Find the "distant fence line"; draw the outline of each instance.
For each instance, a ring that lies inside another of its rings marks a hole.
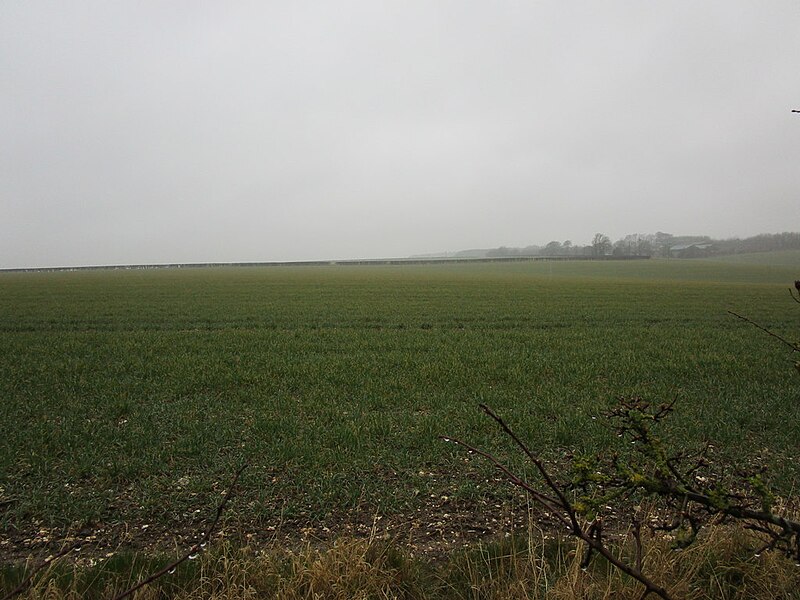
[[[104,270],[182,269],[187,268],[244,267],[289,267],[349,266],[412,265],[466,263],[528,262],[547,261],[596,261],[641,260],[651,259],[649,255],[604,256],[579,255],[575,256],[524,256],[502,257],[468,258],[449,257],[435,258],[362,259],[340,260],[250,262],[177,263],[128,265],[110,265],[63,267],[20,268],[0,269],[0,272],[58,272]]]

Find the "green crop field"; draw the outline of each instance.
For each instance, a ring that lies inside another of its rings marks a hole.
[[[793,267],[796,269],[800,262],[800,250],[786,250],[782,251],[755,253],[749,253],[716,257],[711,260],[719,262],[759,265],[770,267]]]
[[[136,270],[0,273],[0,557],[79,530],[144,544],[196,526],[212,513],[235,468],[245,459],[251,463],[225,516],[228,529],[272,532],[278,525],[331,531],[357,515],[410,520],[429,511],[435,498],[439,514],[506,503],[513,494],[490,477],[491,469],[436,436],[459,436],[521,463],[476,406],[489,403],[550,461],[574,448],[603,453],[617,443],[601,417],[620,395],[678,402],[668,426],[670,439],[687,447],[712,439],[723,462],[757,458],[772,464],[777,488],[788,494],[800,484],[800,383],[785,345],[726,313],[732,309],[793,340],[800,335],[798,307],[786,291],[800,275],[800,260],[767,261],[765,255],[757,262],[678,260]]]

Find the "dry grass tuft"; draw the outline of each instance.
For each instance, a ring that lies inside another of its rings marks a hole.
[[[179,571],[137,592],[134,599],[219,600],[274,598],[280,600],[410,599],[433,600],[636,600],[642,596],[642,586],[597,558],[585,572],[580,567],[583,549],[568,540],[552,540],[536,530],[526,535],[511,535],[495,543],[453,553],[447,561],[437,564],[411,558],[389,543],[366,540],[340,540],[326,548],[307,547],[296,551],[278,549],[257,553],[250,549],[221,545]],[[800,567],[776,553],[752,554],[758,543],[749,533],[733,527],[715,527],[685,551],[673,551],[667,538],[645,539],[644,570],[678,600],[800,599]],[[106,598],[130,585],[136,577],[105,564],[91,569],[73,567],[69,570],[54,565],[38,577],[32,588],[20,597],[31,600],[70,600],[82,598]],[[621,539],[615,549],[626,556],[632,556],[632,545]],[[122,570],[123,562],[113,567]]]
[[[800,568],[792,561],[777,553],[766,553],[757,557],[752,550],[762,544],[755,536],[736,527],[718,527],[711,528],[686,550],[675,551],[666,537],[646,539],[643,569],[658,584],[664,586],[674,598],[684,600],[785,599],[800,598]],[[595,562],[586,573],[580,569],[581,552],[572,551],[565,563],[565,571],[550,591],[541,598],[564,600],[583,600],[640,599],[643,587],[602,561]],[[628,544],[618,545],[618,551],[630,555],[633,549]]]

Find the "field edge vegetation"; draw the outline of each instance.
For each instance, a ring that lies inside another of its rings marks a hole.
[[[292,551],[281,547],[256,549],[220,541],[203,554],[135,593],[135,599],[216,600],[239,598],[314,599],[388,598],[419,600],[494,599],[585,600],[637,599],[642,597],[642,586],[602,561],[594,561],[588,569],[581,565],[582,548],[574,543],[535,529],[513,532],[493,542],[451,552],[436,562],[405,553],[390,541],[374,539],[340,539],[328,545],[307,545]],[[712,528],[691,548],[677,553],[666,539],[647,539],[644,560],[655,581],[681,600],[730,600],[736,598],[759,600],[800,598],[800,566],[776,553],[753,554],[754,539],[743,530],[720,526]],[[18,596],[24,600],[110,599],[167,561],[167,557],[126,553],[95,565],[79,566],[56,562],[36,576],[28,589]],[[11,591],[27,575],[24,565],[0,571],[1,590]],[[631,540],[622,535],[613,546],[614,552],[623,555],[633,552]]]

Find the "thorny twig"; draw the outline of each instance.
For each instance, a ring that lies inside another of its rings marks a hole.
[[[158,579],[174,570],[179,565],[201,552],[210,538],[218,523],[234,490],[240,476],[249,463],[245,462],[236,472],[234,477],[222,500],[218,506],[216,512],[214,519],[202,536],[184,555],[113,598],[113,600],[122,600],[130,596],[135,592],[144,586]]]
[[[749,476],[740,473],[744,487],[731,488],[723,484],[722,479],[700,469],[710,466],[708,455],[710,443],[699,453],[670,454],[651,428],[672,412],[673,403],[656,406],[638,398],[620,399],[620,405],[608,415],[617,420],[616,431],[636,442],[634,454],[625,459],[617,455],[588,469],[583,465],[573,462],[573,472],[578,473],[578,479],[563,483],[556,480],[540,458],[525,445],[499,416],[486,406],[481,407],[522,450],[543,478],[543,486],[525,481],[492,455],[454,438],[445,438],[486,459],[500,469],[511,483],[523,489],[535,503],[548,510],[577,538],[588,544],[580,566],[587,567],[594,553],[601,555],[616,568],[632,577],[645,586],[643,598],[652,593],[669,600],[669,593],[642,573],[643,552],[640,534],[641,523],[635,514],[632,534],[636,552],[633,566],[614,556],[605,544],[603,522],[598,506],[636,494],[659,497],[675,510],[675,521],[649,527],[652,531],[677,532],[672,546],[677,549],[690,546],[704,526],[732,520],[751,530],[767,537],[767,542],[760,551],[779,550],[800,562],[800,523],[772,511],[773,496],[760,479],[761,471]],[[580,488],[585,495],[571,501],[566,494]]]
[[[460,440],[449,437],[441,438],[463,447],[469,452],[486,458],[506,475],[511,483],[523,489],[533,500],[549,510],[564,524],[569,528],[571,534],[587,544],[587,552],[581,564],[587,565],[593,553],[598,553],[616,568],[630,576],[645,586],[642,599],[653,592],[665,600],[673,600],[666,589],[656,584],[637,568],[627,564],[618,558],[606,547],[603,538],[602,518],[595,518],[587,525],[582,525],[578,511],[566,496],[561,487],[553,478],[540,458],[533,453],[518,437],[503,420],[487,406],[480,405],[484,412],[491,417],[528,457],[544,479],[545,485],[555,497],[541,492],[520,478],[494,456],[478,449]]]
[[[646,463],[626,485],[660,497],[680,506],[681,521],[677,521],[679,528],[684,520],[692,527],[692,538],[709,519],[717,519],[721,522],[730,519],[741,521],[745,527],[752,524],[765,528],[764,532],[774,539],[771,548],[779,548],[800,562],[800,523],[774,513],[771,508],[772,495],[760,479],[760,472],[751,477],[740,474],[739,478],[744,480],[749,491],[731,489],[714,478],[699,477],[698,471],[700,467],[708,466],[706,451],[701,452],[695,462],[681,469],[674,455],[670,456],[663,446],[661,440],[649,431],[650,425],[658,422],[665,413],[659,409],[652,409],[648,403],[636,398],[621,401],[622,409],[618,409],[612,414],[635,415],[639,417],[627,419],[634,425],[630,429],[641,439],[646,437],[650,440],[647,445],[639,444],[636,449],[646,459]],[[671,465],[667,471],[658,467],[659,461]],[[643,428],[647,433],[640,433]],[[647,415],[656,417],[648,419]]]

